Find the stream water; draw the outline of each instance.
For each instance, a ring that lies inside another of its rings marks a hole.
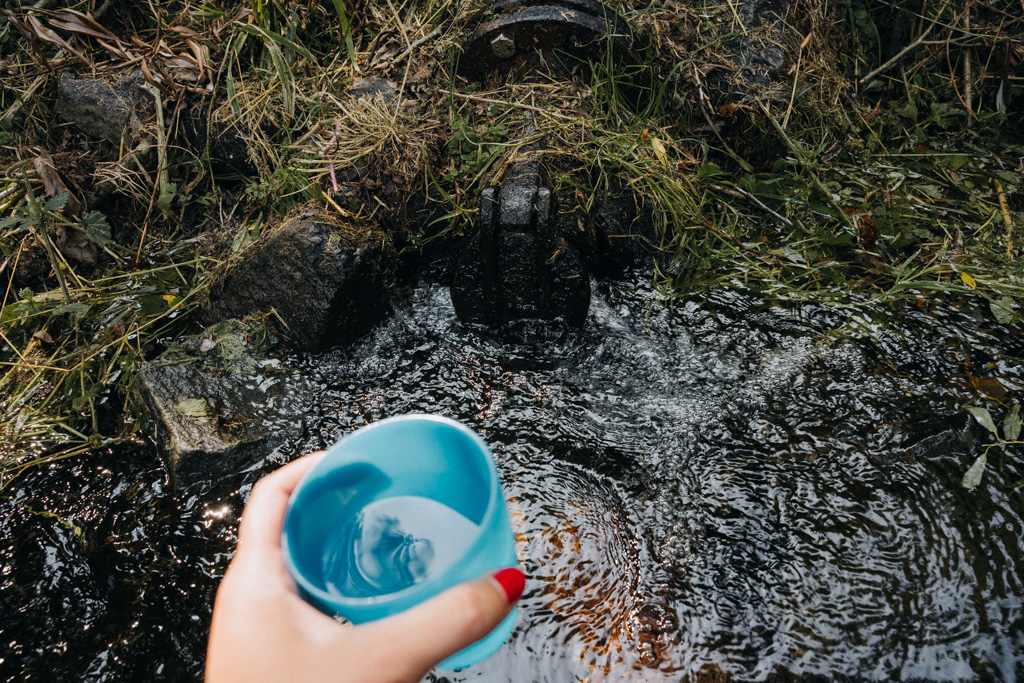
[[[986,398],[997,418],[1024,395],[1024,334],[996,324],[985,308],[922,302],[901,307],[829,306],[726,289],[698,298],[672,301],[646,285],[597,285],[586,329],[559,341],[505,343],[468,330],[456,320],[445,288],[424,284],[406,295],[388,321],[360,343],[304,362],[317,389],[305,438],[279,449],[230,481],[210,482],[185,494],[170,492],[157,458],[142,447],[66,461],[29,473],[4,490],[0,523],[0,680],[194,680],[200,678],[212,597],[233,550],[235,521],[252,483],[279,463],[322,447],[369,421],[407,412],[435,412],[459,419],[479,431],[492,446],[512,513],[521,563],[529,577],[518,626],[506,647],[489,659],[446,680],[490,682],[800,680],[1018,680],[1024,672],[1024,496],[1012,486],[1024,477],[1021,461],[992,452],[982,486],[970,493],[959,484],[986,437],[961,408]]]

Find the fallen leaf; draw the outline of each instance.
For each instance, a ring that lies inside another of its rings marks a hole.
[[[196,399],[187,399],[183,400],[178,403],[178,408],[182,415],[204,421],[209,418],[209,406],[205,399],[198,398]]]
[[[662,165],[667,168],[668,164],[668,160],[665,146],[657,137],[651,137],[650,140],[655,154]]]
[[[963,487],[971,491],[975,490],[981,481],[987,461],[987,453],[982,453],[975,461],[965,474],[962,480]]]
[[[974,416],[978,423],[998,438],[998,432],[994,422],[988,410],[984,408],[975,406],[966,406],[965,409]]]
[[[77,216],[82,208],[82,203],[69,190],[56,170],[53,160],[47,152],[41,151],[38,157],[33,160],[33,168],[44,184],[46,196],[53,197],[66,193],[68,198],[64,208],[65,215],[72,218]]]
[[[1020,435],[1022,424],[1020,416],[1020,404],[1016,403],[1003,421],[1003,430],[1006,441],[1016,441]]]
[[[96,245],[90,241],[87,235],[65,225],[58,225],[56,233],[56,246],[66,256],[75,260],[84,265],[92,265],[97,262],[99,253]]]
[[[971,289],[975,289],[977,285],[975,280],[970,274],[965,271],[961,271],[960,276],[962,281],[967,287]]]

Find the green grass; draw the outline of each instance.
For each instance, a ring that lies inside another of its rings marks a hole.
[[[902,298],[981,295],[1001,322],[1019,321],[1022,282],[1018,245],[1024,210],[1019,164],[1024,155],[1020,115],[1005,111],[1022,86],[1000,71],[1005,53],[1024,54],[1024,21],[987,3],[973,3],[968,31],[964,13],[949,3],[929,4],[923,17],[898,11],[900,3],[860,2],[842,10],[824,1],[791,3],[786,26],[740,26],[730,3],[707,3],[685,12],[660,1],[615,3],[617,10],[649,42],[641,63],[624,67],[609,58],[578,82],[539,78],[531,83],[472,84],[452,74],[459,43],[483,0],[460,4],[420,0],[199,2],[180,0],[156,5],[112,3],[99,21],[106,39],[52,25],[71,50],[38,37],[30,42],[0,13],[0,222],[0,284],[5,291],[0,327],[0,489],[27,467],[144,434],[149,427],[132,383],[140,363],[163,350],[165,339],[194,330],[192,318],[210,280],[240,251],[299,207],[318,206],[351,226],[376,225],[387,217],[394,242],[409,249],[473,229],[480,191],[501,178],[527,146],[542,141],[555,189],[590,211],[612,187],[628,187],[651,214],[657,235],[657,278],[664,289],[684,294],[728,283],[756,283],[805,298],[855,292],[881,302]],[[119,78],[124,56],[140,56],[161,79],[159,116],[147,122],[146,150],[87,140],[54,115],[57,75],[62,68]],[[37,147],[64,161],[69,178],[85,159],[111,194],[75,218],[52,201],[30,168]],[[776,81],[721,103],[710,89],[714,77],[731,78],[730,56],[744,40],[752,46],[777,45],[788,58]],[[429,195],[439,219],[431,226],[401,222],[394,198],[381,193],[387,178],[400,200]],[[99,250],[97,264],[80,264],[53,246],[57,228],[83,232]],[[347,94],[356,77],[385,76],[407,95],[402,99],[355,100]],[[929,29],[929,38],[891,65],[890,28],[910,16],[910,41]],[[222,168],[217,156],[231,140],[246,158],[241,171]],[[197,148],[183,134],[186,120],[199,115],[211,133]],[[16,287],[14,274],[32,257],[35,287]],[[89,10],[85,1],[50,4],[52,12]],[[27,3],[0,1],[24,18]],[[35,11],[43,24],[66,17]],[[640,99],[628,85],[650,84]]]

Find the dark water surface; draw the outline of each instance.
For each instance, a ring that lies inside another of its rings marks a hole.
[[[144,448],[65,461],[22,477],[0,494],[0,680],[193,680],[200,677],[213,594],[232,552],[237,516],[253,482],[281,462],[328,445],[353,429],[383,417],[409,412],[436,412],[464,421],[491,443],[509,502],[528,583],[518,628],[499,654],[447,680],[508,682],[738,680],[1016,680],[1024,676],[1024,500],[1012,486],[1024,477],[1021,462],[992,453],[982,486],[970,493],[959,484],[986,437],[960,408],[984,399],[998,420],[1024,393],[1022,329],[999,327],[985,308],[909,305],[900,310],[813,304],[722,290],[701,299],[669,301],[649,287],[597,287],[586,331],[561,342],[503,343],[468,330],[455,319],[445,288],[426,285],[409,294],[389,322],[357,345],[306,362],[318,390],[305,439],[273,453],[230,481],[212,482],[185,495],[169,492],[158,460]]]

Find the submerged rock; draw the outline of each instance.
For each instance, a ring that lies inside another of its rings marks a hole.
[[[262,457],[285,440],[299,435],[303,427],[303,416],[309,401],[309,391],[305,377],[299,371],[282,367],[279,361],[265,356],[247,340],[248,330],[238,322],[215,325],[185,347],[173,350],[167,358],[145,363],[139,372],[139,388],[152,417],[157,445],[173,485],[181,487],[215,479],[243,468]]]
[[[127,134],[131,139],[141,130],[143,123],[153,115],[155,108],[153,96],[145,90],[145,80],[140,70],[127,75],[115,84],[96,79],[80,79],[70,72],[63,72],[60,77],[56,107],[56,112],[61,119],[74,125],[78,130],[92,137],[106,139],[117,144]]]
[[[271,313],[285,325],[281,331],[299,351],[316,351],[355,340],[370,330],[388,312],[389,290],[396,264],[395,252],[383,234],[367,230],[358,231],[349,226],[340,226],[325,216],[303,217],[290,222],[257,243],[213,285],[204,316],[208,323],[254,315]]]
[[[949,419],[953,426],[936,434],[927,437],[898,453],[901,460],[908,461],[949,457],[959,457],[971,454],[975,451],[978,441],[974,418],[968,415],[961,415]]]

